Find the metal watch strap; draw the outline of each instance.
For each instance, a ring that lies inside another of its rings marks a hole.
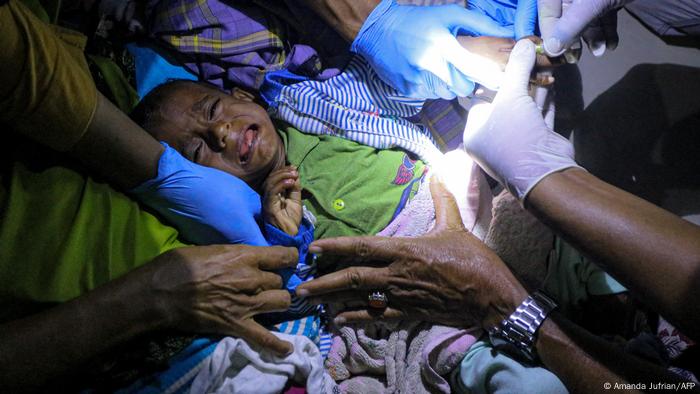
[[[537,331],[542,323],[551,311],[556,308],[557,304],[550,298],[542,293],[537,291],[525,299],[508,318],[504,319],[500,324],[490,330],[490,334],[506,341],[513,345],[528,359],[532,361],[537,359],[534,348],[534,343]]]

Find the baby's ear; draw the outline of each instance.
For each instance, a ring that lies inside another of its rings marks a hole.
[[[244,90],[237,87],[234,87],[231,91],[231,96],[234,98],[239,100],[253,102],[255,98],[256,97],[252,94]]]

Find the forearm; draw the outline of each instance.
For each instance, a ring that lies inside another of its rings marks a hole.
[[[661,366],[655,365],[625,353],[622,348],[591,334],[562,317],[555,312],[540,327],[536,344],[537,351],[543,364],[558,376],[571,393],[581,393],[600,392],[611,388],[605,385],[610,384],[614,388],[616,383],[619,385],[617,391],[626,384],[644,384],[648,390],[651,384],[675,382],[681,381],[678,377],[670,373]]]
[[[352,42],[360,30],[365,20],[380,1],[381,0],[303,0],[306,6],[315,11],[326,23],[337,31],[347,41]]]
[[[94,116],[85,134],[71,150],[71,154],[80,160],[92,171],[107,178],[111,184],[124,189],[130,189],[148,180],[156,177],[158,170],[158,161],[164,149],[160,144],[107,99],[103,95],[98,93],[98,101]]]
[[[3,372],[0,381],[0,392],[34,391],[51,380],[74,371],[95,356],[142,333],[160,327],[163,313],[159,313],[144,290],[146,284],[138,273],[144,269],[107,284],[85,295],[41,313],[0,326],[0,368]]]
[[[700,290],[697,286],[698,273],[700,269],[700,228],[668,212],[632,195],[614,187],[579,169],[571,169],[545,177],[531,192],[525,206],[539,218],[575,245],[636,294],[643,295],[642,300],[677,326],[686,335],[695,336],[700,330],[700,304],[686,301],[700,298]]]

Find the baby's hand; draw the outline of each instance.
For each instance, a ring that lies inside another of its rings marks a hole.
[[[266,180],[263,186],[264,190],[263,208],[266,221],[288,234],[293,236],[297,234],[302,217],[301,188],[298,173],[295,166],[287,166],[271,173]]]

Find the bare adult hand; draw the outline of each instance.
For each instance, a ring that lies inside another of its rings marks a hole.
[[[464,229],[456,202],[448,190],[434,177],[430,184],[436,212],[436,224],[433,230],[424,236],[415,238],[349,237],[320,240],[311,244],[310,252],[350,259],[356,265],[321,277],[301,285],[297,289],[297,295],[308,297],[320,302],[341,305],[342,312],[335,319],[337,324],[360,322],[382,319],[388,320],[409,319],[421,320],[462,327],[480,326],[488,329],[507,316],[527,297],[527,293],[501,260],[483,243]],[[368,308],[368,294],[373,291],[384,291],[388,299],[388,307],[383,310]]]
[[[269,223],[288,234],[293,236],[297,234],[302,217],[303,211],[301,200],[301,186],[298,172],[294,166],[285,166],[283,168],[273,171],[266,180],[263,186],[264,192],[263,205],[265,220]]]
[[[242,245],[212,245],[176,249],[159,256],[144,268],[149,272],[147,285],[163,313],[168,327],[195,332],[223,334],[242,338],[262,348],[268,349],[280,355],[287,355],[293,350],[290,343],[280,340],[252,319],[254,315],[268,312],[285,311],[290,305],[291,300],[289,292],[283,289],[281,276],[267,271],[295,267],[298,258],[296,249],[280,247],[257,247]]]

